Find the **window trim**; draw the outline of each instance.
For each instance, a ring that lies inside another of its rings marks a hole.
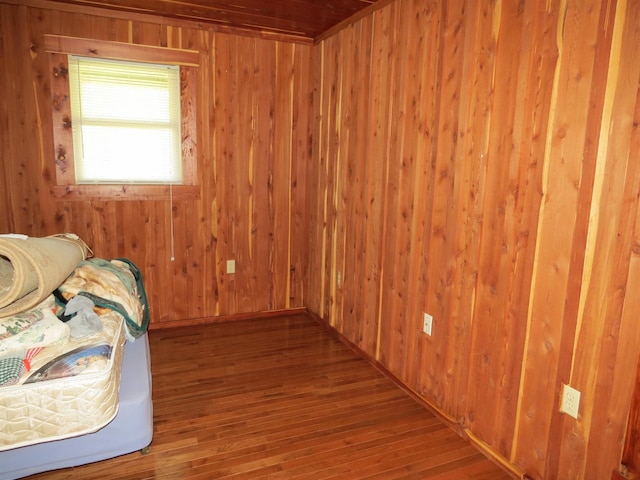
[[[196,80],[196,69],[199,65],[199,52],[194,50],[178,49],[45,34],[44,39],[45,50],[49,55],[54,149],[55,181],[52,191],[53,196],[71,200],[99,200],[164,199],[170,196],[176,199],[198,198],[200,190],[197,184]],[[73,138],[71,124],[71,108],[69,99],[68,58],[69,54],[82,56],[151,63],[180,65],[181,102],[182,154],[183,179],[180,185],[99,184],[95,185],[76,184],[73,151]]]

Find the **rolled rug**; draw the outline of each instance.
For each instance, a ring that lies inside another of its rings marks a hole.
[[[9,316],[26,311],[36,306],[56,289],[73,271],[80,262],[86,259],[90,251],[86,244],[77,236],[73,234],[62,234],[46,237],[28,237],[16,235],[0,235],[0,318]]]

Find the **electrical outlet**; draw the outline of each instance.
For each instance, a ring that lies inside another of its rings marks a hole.
[[[227,274],[234,274],[235,272],[235,260],[227,260],[227,269],[226,267]]]
[[[433,317],[427,313],[423,313],[423,332],[431,337],[432,333]]]
[[[580,398],[581,393],[577,390],[573,388],[566,384],[563,384],[561,407],[561,411],[567,414],[576,419],[578,418]]]

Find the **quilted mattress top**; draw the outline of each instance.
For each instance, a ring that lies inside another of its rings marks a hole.
[[[96,431],[114,418],[118,408],[118,392],[125,338],[123,331],[123,317],[115,312],[109,312],[102,316],[103,328],[101,332],[77,341],[71,340],[66,347],[76,346],[56,356],[55,351],[62,352],[62,344],[43,348],[47,352],[31,366],[31,374],[23,383],[0,387],[0,451],[50,440],[54,440]]]
[[[125,339],[135,340],[128,332],[127,322],[141,320],[141,313],[147,306],[140,303],[133,279],[125,264],[100,261],[103,263],[88,263],[75,271],[60,287],[58,295],[66,305],[62,305],[51,295],[33,309],[7,318],[0,318],[0,451],[97,431],[113,419],[118,411],[118,395]],[[117,305],[113,308],[100,308],[89,299],[107,299],[106,305]]]

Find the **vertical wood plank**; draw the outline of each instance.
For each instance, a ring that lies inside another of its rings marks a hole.
[[[307,201],[309,184],[307,177],[307,171],[310,167],[312,160],[312,119],[310,115],[313,111],[313,107],[311,50],[308,46],[296,45],[293,60],[294,76],[292,123],[291,190],[291,238],[290,249],[291,255],[289,307],[305,307],[305,294],[304,283],[308,275],[307,263],[309,254],[308,247],[310,225]]]
[[[216,85],[215,97],[216,109],[216,139],[214,159],[215,165],[216,191],[215,203],[216,211],[216,225],[217,240],[215,253],[216,257],[216,273],[219,302],[219,315],[227,315],[233,311],[230,305],[229,292],[232,287],[226,272],[226,262],[229,258],[230,246],[230,215],[233,207],[229,204],[229,177],[233,171],[229,168],[233,158],[233,139],[232,88],[234,71],[231,64],[231,37],[226,34],[217,33],[215,45]]]
[[[0,231],[7,232],[15,232],[14,217],[15,206],[13,200],[14,190],[7,188],[2,188],[0,192],[0,200],[2,203],[2,208],[0,212]],[[4,114],[0,116],[0,158],[8,158],[11,153],[10,143],[11,139],[9,126],[10,118],[8,114]],[[16,13],[16,9],[4,4],[0,4],[0,30],[4,32],[8,32],[11,25],[9,22]],[[10,162],[2,161],[0,164],[0,170],[3,179],[9,178],[13,178],[13,164]],[[4,89],[9,89],[10,75],[9,63],[6,68],[0,70],[0,86]],[[10,57],[9,45],[5,42],[0,42],[0,56],[7,62],[13,61]],[[0,97],[0,112],[8,112],[10,108],[10,101],[12,96],[4,95]]]
[[[203,270],[204,247],[207,238],[201,235],[203,229],[201,225],[203,218],[200,207],[202,203],[202,192],[200,197],[197,201],[184,202],[185,210],[183,229],[185,237],[185,247],[186,297],[188,301],[187,318],[202,318],[207,314],[203,307],[204,299],[201,284],[205,278]],[[196,29],[181,29],[180,41],[183,48],[198,49],[202,39]],[[200,114],[197,105],[183,104],[182,109],[183,124],[196,125],[202,130],[202,125],[198,119]],[[198,90],[199,86],[198,76],[202,74],[199,66],[198,69],[183,69],[181,73],[185,78],[184,83],[186,88]],[[183,130],[183,150],[193,150],[194,143],[196,146],[199,138],[192,138],[191,133],[198,131],[191,128]],[[159,44],[165,45],[170,41],[168,37],[170,33],[164,25],[160,33]],[[196,172],[190,170],[182,173],[185,182],[192,181]],[[199,97],[202,106],[202,97]]]
[[[397,153],[398,143],[398,129],[401,128],[395,103],[397,99],[395,92],[397,88],[402,88],[397,84],[401,79],[397,58],[393,54],[395,45],[398,40],[399,11],[400,6],[392,3],[389,13],[388,21],[389,29],[389,50],[382,53],[381,61],[387,65],[388,74],[386,96],[388,103],[385,107],[385,115],[379,118],[384,133],[380,151],[384,159],[382,166],[385,172],[385,185],[382,198],[384,214],[381,235],[381,288],[378,329],[378,351],[376,356],[382,363],[386,365],[393,361],[393,352],[397,348],[394,341],[398,341],[397,330],[402,328],[402,324],[395,324],[394,319],[396,300],[395,296],[403,293],[395,291],[395,250],[397,202],[399,175]]]
[[[357,341],[357,345],[365,351],[375,352],[377,348],[376,326],[378,322],[379,293],[378,289],[381,264],[378,246],[380,240],[381,202],[382,176],[384,172],[381,166],[381,159],[373,154],[373,132],[375,120],[373,114],[377,81],[375,76],[373,59],[374,45],[374,19],[371,17],[362,21],[360,34],[361,42],[359,62],[361,62],[359,84],[363,85],[363,91],[357,98],[358,126],[357,135],[358,143],[355,147],[359,158],[361,175],[360,207],[359,216],[367,221],[363,223],[358,223],[360,240],[356,248],[360,250],[354,278],[359,279],[357,285],[359,290],[354,307],[354,337]]]
[[[237,132],[233,148],[234,161],[230,167],[234,173],[230,187],[232,187],[230,202],[234,213],[231,220],[232,234],[233,255],[229,257],[234,259],[236,263],[236,272],[233,276],[236,290],[237,303],[235,310],[241,313],[255,311],[252,298],[250,278],[254,268],[250,252],[253,243],[252,226],[251,222],[253,215],[249,208],[253,192],[253,186],[255,182],[253,153],[254,143],[254,122],[252,106],[254,102],[254,74],[252,66],[255,58],[255,41],[248,38],[244,39],[240,38],[237,43],[237,52],[230,52],[236,63],[237,89],[232,95],[234,99],[233,103],[237,120]]]
[[[323,82],[324,74],[324,54],[325,46],[324,42],[312,50],[313,94],[312,145],[312,158],[307,173],[309,187],[306,201],[309,209],[310,235],[308,246],[308,270],[309,274],[305,280],[306,304],[308,308],[325,318],[324,263],[324,257],[326,253],[325,242],[324,202],[326,179],[324,175],[322,148],[324,150],[324,143],[322,137],[326,120],[322,115],[325,95]]]
[[[346,212],[351,202],[351,186],[349,182],[349,158],[348,151],[351,132],[351,116],[353,112],[349,95],[353,71],[353,61],[339,61],[337,67],[335,100],[336,104],[336,113],[334,137],[334,159],[337,179],[333,199],[333,206],[335,214],[334,229],[332,243],[333,243],[332,274],[331,287],[333,292],[332,315],[334,325],[341,331],[344,327],[344,318],[343,314],[345,293],[343,288],[344,284],[346,244],[348,225]],[[353,36],[349,34],[354,26],[350,26],[338,33],[336,40],[336,52],[338,59],[342,59],[344,52],[349,51],[353,48]],[[342,277],[340,287],[338,276]]]
[[[273,273],[271,259],[274,235],[273,217],[271,207],[274,135],[276,76],[276,61],[274,55],[270,53],[276,49],[275,44],[268,44],[260,41],[256,46],[256,61],[257,71],[255,80],[257,101],[254,105],[254,115],[256,119],[256,131],[257,135],[254,156],[254,176],[253,223],[256,233],[254,249],[255,254],[254,265],[256,273],[256,286],[257,292],[263,292],[258,296],[268,302],[262,302],[261,308],[268,310],[274,309],[273,286]]]
[[[333,38],[326,41],[332,48],[323,49],[322,68],[323,75],[322,80],[327,85],[322,88],[322,126],[320,132],[321,143],[320,160],[322,176],[326,179],[322,194],[323,229],[322,236],[322,278],[323,303],[321,311],[333,326],[336,321],[333,308],[335,300],[335,271],[333,267],[335,260],[335,236],[337,216],[335,205],[335,201],[338,166],[333,158],[336,141],[335,131],[336,113],[336,107],[338,56],[335,46],[336,40]]]
[[[393,12],[389,7],[373,13],[371,35],[371,65],[370,69],[371,83],[371,118],[369,135],[371,139],[365,146],[366,158],[370,160],[369,177],[367,187],[366,232],[368,247],[366,258],[367,279],[365,288],[364,301],[369,311],[369,322],[363,324],[362,328],[367,330],[363,337],[368,338],[369,352],[375,359],[380,357],[382,286],[384,267],[383,257],[385,218],[388,184],[389,157],[386,153],[386,145],[389,125],[387,118],[391,115],[389,103],[384,99],[388,98],[392,72],[389,66],[393,37]]]
[[[290,308],[289,293],[291,288],[290,261],[291,229],[290,221],[291,209],[292,136],[293,111],[294,62],[294,45],[279,42],[276,47],[276,79],[277,91],[275,103],[275,116],[274,135],[277,140],[273,147],[274,155],[274,161],[272,174],[274,231],[273,256],[274,292],[274,305],[276,309]]]
[[[200,52],[200,64],[196,76],[197,80],[193,88],[197,88],[200,100],[197,115],[196,141],[198,146],[198,165],[202,166],[198,170],[197,184],[202,185],[201,198],[196,205],[197,225],[195,232],[195,244],[198,249],[193,260],[200,266],[199,283],[196,278],[194,289],[198,290],[199,303],[195,307],[202,318],[217,312],[217,300],[213,286],[216,282],[215,258],[212,258],[215,251],[215,239],[212,229],[213,220],[211,211],[215,196],[215,177],[211,155],[214,150],[215,108],[214,96],[215,88],[215,63],[214,59],[215,37],[212,32],[199,31],[197,44]],[[169,29],[168,36],[168,43],[173,44],[178,29]]]
[[[371,75],[371,21],[360,21],[345,33],[352,36],[354,52],[352,58],[351,77],[349,85],[349,106],[350,110],[349,135],[350,140],[347,149],[347,157],[348,167],[345,194],[350,197],[345,213],[347,219],[354,218],[363,218],[367,213],[368,206],[367,189],[371,169],[376,167],[370,156],[364,154],[367,143],[364,139],[369,131]],[[367,260],[367,253],[370,248],[366,234],[366,223],[346,221],[345,226],[345,257],[342,269],[342,299],[343,305],[342,318],[343,326],[341,332],[354,343],[359,346],[367,345],[366,351],[370,351],[373,339],[369,326],[377,320],[377,300],[371,303],[363,302],[368,282],[367,271],[370,267]]]
[[[620,346],[615,353],[615,360],[612,364],[610,402],[613,415],[617,413],[627,420],[626,434],[620,463],[626,467],[630,473],[637,475],[640,471],[640,379],[640,366],[637,370],[635,384],[630,386],[627,380],[630,375],[630,366],[638,364],[638,343],[637,312],[640,311],[640,296],[625,294],[620,324]],[[630,252],[625,288],[627,293],[640,283],[640,208],[634,198],[640,197],[640,186],[637,179],[627,182],[630,187],[636,186],[636,191],[629,187],[628,208],[635,210],[634,229],[629,248]],[[624,61],[631,61],[631,65],[635,65],[634,47],[637,43],[639,6],[634,2],[628,2],[625,14],[625,26],[621,48],[621,65],[625,65]],[[635,110],[629,132],[622,130],[623,135],[631,135],[628,151],[630,166],[633,161],[637,166],[637,154],[633,153],[640,151],[640,133],[638,129],[640,122],[640,90],[636,89],[635,96]],[[634,88],[633,75],[619,77],[626,87],[621,91],[631,96]],[[595,442],[590,442],[588,450],[597,452],[599,461],[603,464],[602,469],[608,464],[605,457],[609,453],[598,449]],[[622,16],[624,2],[618,5],[619,16]],[[630,388],[633,392],[630,398],[628,394]],[[620,28],[617,22],[615,27]],[[625,104],[621,102],[621,107]],[[627,152],[626,148],[622,151]]]

